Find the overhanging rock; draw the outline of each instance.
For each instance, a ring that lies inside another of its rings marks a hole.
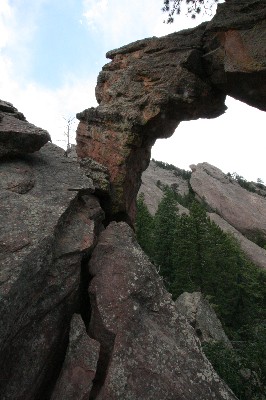
[[[262,110],[266,109],[265,83],[266,59],[266,31],[265,26],[266,4],[264,0],[231,0],[218,7],[218,12],[211,22],[202,24],[196,28],[174,33],[164,37],[144,39],[107,53],[107,57],[111,59],[110,63],[105,65],[99,75],[96,90],[96,96],[99,104],[98,108],[90,108],[76,115],[80,121],[77,131],[77,153],[80,158],[89,157],[108,168],[111,181],[111,200],[106,218],[133,222],[135,212],[135,201],[141,180],[141,174],[148,166],[151,148],[157,138],[165,138],[171,136],[181,121],[203,118],[216,118],[225,111],[224,99],[228,94]]]

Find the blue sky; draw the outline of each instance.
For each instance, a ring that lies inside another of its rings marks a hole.
[[[106,62],[105,52],[142,38],[153,36],[161,36],[174,31],[194,26],[209,18],[205,15],[194,21],[184,16],[178,17],[173,25],[163,24],[164,16],[161,11],[163,0],[4,0],[0,0],[0,98],[9,101],[25,114],[28,121],[48,130],[56,144],[64,147],[65,118],[73,117],[77,113],[88,107],[97,105],[94,93],[98,73]],[[190,164],[206,161],[220,168],[225,172],[236,172],[250,180],[260,177],[266,182],[265,154],[266,137],[265,133],[266,119],[265,114],[253,108],[228,98],[227,103],[229,108],[225,115],[214,120],[201,120],[181,123],[171,139],[157,141],[152,154],[154,158],[174,164],[182,168],[189,169]],[[72,132],[74,142],[76,120]]]

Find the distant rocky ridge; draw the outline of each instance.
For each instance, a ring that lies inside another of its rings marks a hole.
[[[181,175],[177,173],[178,169],[166,169],[162,168],[152,160],[149,166],[142,176],[142,183],[139,192],[144,194],[147,206],[152,215],[154,215],[163,196],[163,185],[171,187],[180,195],[183,196],[187,194],[190,188],[198,200],[204,203],[209,210],[208,214],[211,220],[215,222],[222,230],[233,235],[236,238],[247,257],[258,266],[265,269],[266,267],[266,249],[262,248],[248,238],[259,236],[266,239],[266,197],[260,195],[254,192],[250,192],[242,187],[234,180],[217,168],[205,162],[200,164],[191,166],[192,172],[190,179],[184,179]],[[188,214],[190,211],[181,205],[178,205],[179,212]],[[158,185],[158,180],[163,183]],[[257,185],[253,183],[255,190]]]

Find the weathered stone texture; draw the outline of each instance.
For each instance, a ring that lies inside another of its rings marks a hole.
[[[88,109],[76,116],[80,121],[77,132],[77,153],[80,158],[90,157],[107,167],[110,173],[112,197],[112,212],[119,220],[119,214],[134,216],[135,199],[140,183],[141,172],[147,168],[150,157],[150,150],[156,139],[171,136],[178,124],[183,120],[217,117],[225,111],[224,101],[225,95],[208,83],[204,78],[204,71],[201,67],[201,42],[204,31],[205,24],[195,29],[176,33],[165,37],[145,39],[106,54],[112,61],[104,67],[99,76],[96,91],[99,107]]]
[[[222,342],[228,347],[232,347],[230,342],[222,327],[222,325],[215,312],[211,306],[206,298],[200,292],[196,292],[190,293],[185,292],[179,296],[175,303],[179,312],[183,314],[190,324],[195,330],[196,335],[197,335],[201,342]]]
[[[92,339],[88,336],[83,322],[80,316],[75,313],[71,321],[71,327],[69,337],[69,342],[67,351],[63,366],[55,388],[51,397],[51,400],[78,400],[89,399],[90,394],[94,379],[98,360],[100,347],[99,343]]]
[[[266,112],[266,4],[264,0],[231,0],[227,3],[219,4],[215,17],[208,23],[204,38],[205,60],[207,60],[207,65],[212,83],[223,89],[228,95],[245,102]]]
[[[139,190],[139,194],[143,193],[145,197],[145,203],[153,216],[156,212],[159,204],[163,197],[163,186],[166,185],[172,187],[174,191],[182,196],[188,195],[189,191],[189,187],[188,180],[184,179],[172,170],[163,169],[156,165],[155,161],[151,161],[147,169],[143,172],[142,177],[142,182]],[[179,204],[178,209],[180,214],[188,214],[189,212],[186,208]]]
[[[195,166],[191,166],[192,170],[192,175],[190,181],[191,186],[194,192],[214,211],[235,228],[243,234],[248,235],[254,235],[259,231],[262,236],[266,239],[266,198],[254,193],[248,191],[240,186],[237,182],[232,180],[219,169],[207,163],[200,163]]]
[[[103,217],[103,213],[96,198],[90,193],[94,190],[91,180],[81,173],[78,164],[64,157],[62,150],[51,144],[47,144],[37,153],[10,160],[2,161],[0,165],[0,292],[0,378],[1,384],[0,397],[6,400],[17,399],[25,400],[46,398],[62,362],[67,343],[69,324],[72,314],[79,306],[80,267],[83,256],[93,249]]]
[[[0,158],[30,153],[32,153],[38,150],[51,139],[48,132],[27,122],[23,114],[19,112],[12,104],[0,100]]]
[[[151,147],[157,138],[170,137],[181,121],[202,118],[215,118],[225,111],[224,98],[228,94],[263,110],[266,110],[266,63],[266,32],[265,25],[266,5],[264,0],[231,0],[218,7],[218,12],[211,22],[202,24],[196,28],[174,33],[164,37],[144,39],[107,53],[107,57],[111,59],[110,63],[104,66],[98,78],[96,96],[99,103],[99,107],[87,109],[76,116],[80,121],[77,131],[77,152],[80,158],[89,157],[107,167],[110,173],[111,187],[111,206],[108,211],[109,219],[134,221],[136,195],[140,185],[141,174],[148,166]]]
[[[141,399],[150,400],[163,400],[226,399],[236,399],[231,391],[218,377],[201,351],[200,344],[192,328],[178,311],[155,269],[137,243],[132,231],[127,224],[112,222],[100,236],[98,244],[93,253],[90,263],[90,272],[92,279],[89,288],[92,310],[92,314],[89,327],[89,334],[101,344],[101,351],[92,399],[100,400],[137,400]]]

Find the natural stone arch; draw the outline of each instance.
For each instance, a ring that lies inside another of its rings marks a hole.
[[[99,75],[96,90],[96,97],[99,104],[98,108],[90,108],[77,115],[80,121],[77,131],[77,153],[80,158],[91,158],[108,168],[111,184],[111,194],[106,206],[107,219],[125,220],[131,223],[134,219],[136,195],[140,185],[142,172],[147,168],[150,158],[150,150],[156,139],[170,137],[181,121],[202,118],[216,118],[225,111],[224,101],[227,94],[266,111],[266,6],[264,0],[231,0],[218,7],[218,12],[211,22],[202,24],[196,28],[174,33],[164,37],[144,39],[107,53],[107,57],[111,59],[110,63],[105,65]]]

